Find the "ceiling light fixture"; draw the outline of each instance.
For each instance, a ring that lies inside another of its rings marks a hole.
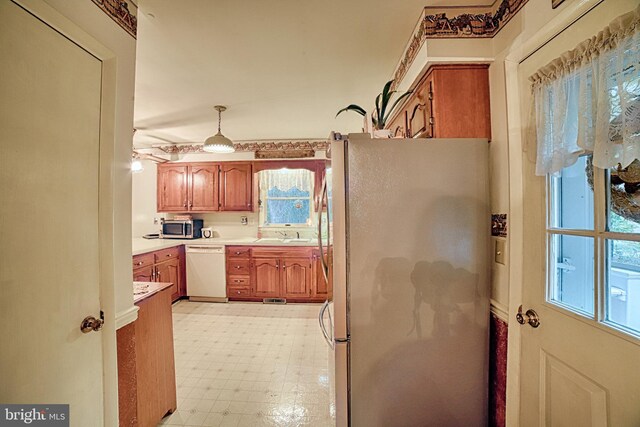
[[[220,129],[221,121],[221,112],[224,112],[227,108],[223,106],[218,105],[213,108],[218,111],[218,133],[215,135],[206,139],[204,143],[203,150],[207,152],[218,153],[233,153],[235,149],[232,141],[223,135],[222,134]]]

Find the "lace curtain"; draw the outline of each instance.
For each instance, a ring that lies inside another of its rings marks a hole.
[[[312,188],[311,186],[313,182],[312,176],[312,172],[304,169],[280,169],[278,170],[265,170],[260,172],[260,187],[266,191],[272,188],[277,188],[282,191],[288,191],[294,188],[296,188],[302,191],[311,192]]]
[[[635,159],[640,158],[640,6],[633,11],[619,17],[597,35],[538,70],[530,79],[532,85],[531,130],[530,143],[536,143],[536,174],[540,176],[556,172],[575,163],[582,153],[593,153],[593,165],[602,168],[610,168],[619,165],[626,167]]]

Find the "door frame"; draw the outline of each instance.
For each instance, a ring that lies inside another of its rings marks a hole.
[[[23,9],[101,61],[102,67],[101,105],[99,139],[99,183],[98,236],[100,280],[99,287],[100,305],[105,317],[105,323],[102,330],[103,382],[103,417],[104,425],[118,425],[117,355],[115,314],[115,296],[114,275],[115,271],[114,252],[115,229],[113,216],[114,208],[114,188],[113,177],[116,172],[114,166],[116,93],[117,89],[116,78],[117,58],[116,54],[48,4],[37,0],[10,0]]]
[[[531,38],[514,43],[505,58],[504,65],[506,98],[513,101],[507,103],[509,200],[510,231],[508,236],[510,252],[509,281],[509,319],[514,319],[522,300],[523,290],[524,215],[523,207],[524,201],[524,171],[523,158],[525,145],[523,130],[527,124],[522,122],[520,105],[521,99],[518,71],[519,64],[548,43],[590,11],[605,0],[586,0],[582,2],[573,2],[560,12]],[[508,329],[506,412],[506,425],[518,425],[520,420],[520,374],[521,330],[517,325]]]

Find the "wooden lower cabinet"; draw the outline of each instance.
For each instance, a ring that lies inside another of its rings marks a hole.
[[[156,426],[167,413],[175,411],[177,406],[174,357],[171,288],[167,288],[135,303],[138,308],[138,318],[133,322],[118,329],[116,333],[117,341],[119,426],[136,427],[147,427]]]
[[[320,250],[314,249],[312,257],[313,264],[312,271],[312,293],[315,298],[326,300],[332,298],[333,284],[332,282],[333,268],[332,249],[324,250],[325,259],[327,260],[329,272],[327,281],[323,272],[322,261],[320,258]]]
[[[253,260],[253,296],[264,298],[275,298],[280,297],[280,260],[277,258],[257,258]]]
[[[314,265],[313,248],[309,247],[266,247],[228,246],[227,251],[227,295],[230,300],[253,301],[261,301],[265,298],[284,298],[292,302],[319,302],[326,300],[326,294],[316,294],[314,288],[316,269]],[[244,268],[245,264],[250,267],[247,273]]]
[[[179,287],[180,289],[180,264],[179,266],[180,258],[174,258],[174,259],[160,263],[155,265],[156,271],[156,282],[169,282],[173,284],[171,288],[172,300],[178,299],[180,296]]]
[[[133,281],[146,282],[169,282],[173,284],[171,288],[172,301],[176,301],[181,297],[186,295],[186,273],[184,245],[139,255],[133,256]]]
[[[282,258],[281,284],[281,294],[286,298],[311,298],[311,281],[312,259],[309,257],[305,258]]]
[[[138,318],[134,323],[135,328],[136,371],[137,383],[137,417],[139,426],[156,426],[166,413],[175,411],[177,406],[173,340],[172,309],[171,287],[135,304],[139,307]]]

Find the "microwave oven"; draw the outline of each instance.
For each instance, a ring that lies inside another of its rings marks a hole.
[[[203,227],[203,219],[181,220],[177,220],[161,219],[161,225],[160,238],[185,239],[196,239],[202,237],[201,231]]]

